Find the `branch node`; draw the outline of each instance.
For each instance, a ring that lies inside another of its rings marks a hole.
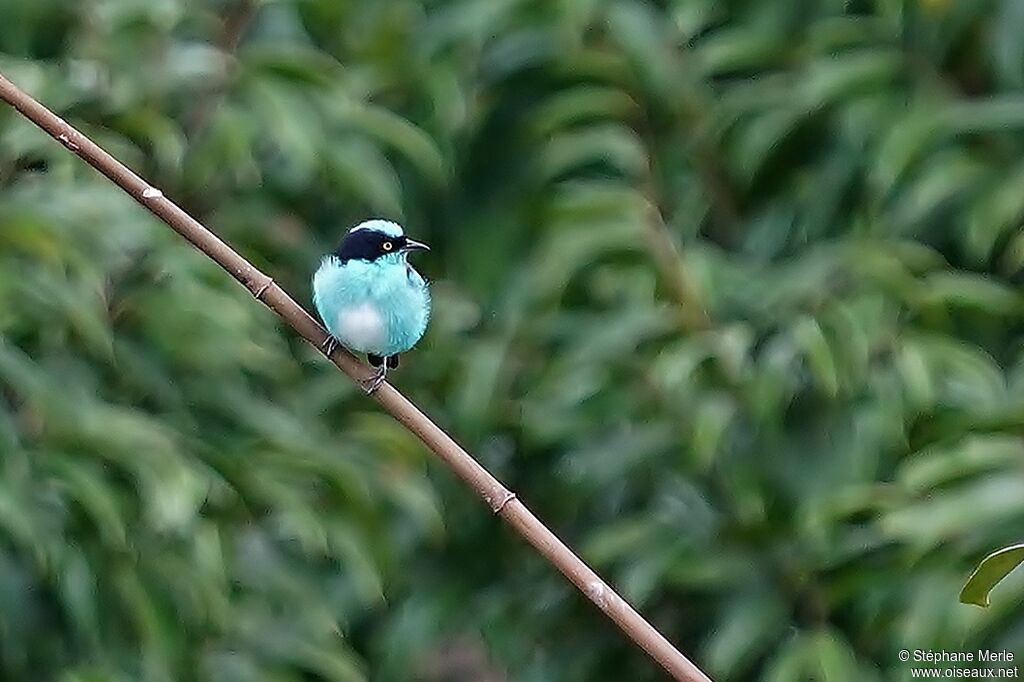
[[[58,140],[67,147],[70,151],[78,153],[80,147],[68,134],[64,133],[60,133],[58,136]]]
[[[516,499],[515,493],[506,490],[503,495],[502,498],[495,503],[488,495],[486,498],[494,515],[500,515],[507,504]]]
[[[609,607],[611,596],[615,595],[611,589],[607,587],[603,581],[596,579],[587,583],[585,591],[588,597],[604,611]]]
[[[260,287],[254,293],[254,298],[258,300],[262,300],[262,297],[265,293],[274,283],[273,278],[267,277]]]

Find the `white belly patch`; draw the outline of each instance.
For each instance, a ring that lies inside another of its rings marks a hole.
[[[337,316],[337,327],[339,334],[339,338],[346,346],[358,351],[371,351],[383,344],[385,334],[383,318],[378,310],[367,302],[360,305],[341,309]]]

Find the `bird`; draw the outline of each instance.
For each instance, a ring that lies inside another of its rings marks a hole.
[[[324,256],[312,279],[313,303],[329,334],[324,344],[325,353],[330,357],[339,343],[353,351],[366,354],[369,363],[377,372],[362,384],[367,394],[375,392],[383,382],[388,370],[398,368],[400,354],[411,350],[425,333],[430,318],[431,300],[427,282],[408,262],[409,253],[430,249],[426,244],[407,237],[399,223],[375,219],[362,222],[347,231],[336,249]]]

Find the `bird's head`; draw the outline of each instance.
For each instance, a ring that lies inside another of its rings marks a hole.
[[[402,227],[395,222],[380,220],[369,220],[355,226],[347,232],[334,254],[344,263],[350,260],[364,260],[369,262],[400,263],[404,261],[409,252],[417,250],[430,250],[427,245],[405,236]]]

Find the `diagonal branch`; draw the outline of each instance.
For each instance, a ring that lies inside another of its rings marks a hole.
[[[426,444],[439,458],[482,497],[489,507],[560,571],[626,634],[662,666],[674,679],[686,682],[712,682],[578,557],[521,502],[470,455],[398,391],[385,383],[372,396],[382,407]],[[0,97],[36,125],[91,165],[218,264],[315,347],[323,349],[328,337],[322,327],[277,284],[169,199],[77,130],[0,75]],[[346,374],[357,381],[365,381],[373,373],[351,354],[339,348],[329,358]]]

